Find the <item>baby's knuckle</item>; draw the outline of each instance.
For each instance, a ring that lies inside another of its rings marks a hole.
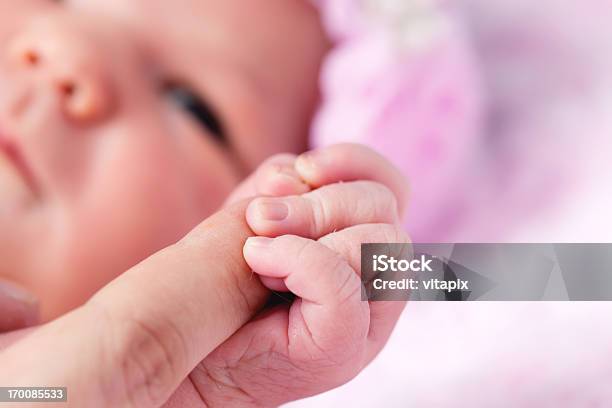
[[[372,197],[376,194],[379,195],[387,195],[390,191],[385,185],[381,183],[376,181],[366,180],[361,180],[356,182],[358,186],[362,189],[364,194],[368,193],[367,194]]]
[[[389,243],[410,243],[410,239],[407,233],[400,227],[393,225],[388,224],[384,224],[379,227],[382,237],[382,242]]]
[[[348,265],[344,259],[339,259],[335,262],[335,266],[332,270],[337,271],[343,274],[343,278],[337,289],[339,302],[342,304],[347,304],[352,303],[355,298],[360,296],[361,292],[361,287],[357,278],[354,270]]]
[[[327,196],[326,196],[320,192],[324,190],[315,190],[312,194],[303,196],[309,212],[308,221],[310,224],[310,230],[313,237],[317,236],[317,232],[324,231],[328,225],[331,225],[332,217],[332,212],[331,205]]]
[[[312,262],[312,258],[316,256],[320,252],[315,241],[307,239],[303,239],[298,242],[297,248],[294,255],[297,264],[310,263]]]
[[[376,184],[380,194],[383,196],[385,201],[394,205],[398,204],[397,203],[397,198],[394,193],[387,185],[380,183],[373,183]]]
[[[398,210],[397,204],[398,202],[396,197],[392,190],[387,186],[378,182],[366,180],[362,180],[354,183],[355,192],[359,195],[359,199],[365,200],[369,200],[382,215],[392,214],[396,215]]]
[[[398,219],[398,199],[392,190],[387,186],[381,183],[375,182],[369,182],[372,189],[372,192],[382,204],[380,210],[385,214],[392,214],[394,219]]]

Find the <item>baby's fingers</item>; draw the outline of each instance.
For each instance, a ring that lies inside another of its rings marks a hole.
[[[254,272],[269,278],[283,279],[288,289],[300,298],[292,305],[289,324],[289,336],[295,347],[305,347],[313,352],[335,351],[333,355],[324,356],[344,362],[347,356],[363,352],[369,325],[369,315],[368,302],[361,302],[361,283],[359,277],[343,258],[325,246],[315,241],[291,235],[275,238],[267,238],[261,237],[249,238],[244,248],[245,259]],[[362,355],[359,355],[359,364],[363,362]]]
[[[408,183],[403,174],[386,158],[373,150],[363,145],[346,143],[335,145],[305,153],[298,157],[295,164],[295,168],[302,178],[306,182],[314,188],[341,181],[368,180],[380,183],[388,187],[395,195],[397,199],[399,215],[403,216],[407,204],[409,193]]]
[[[343,229],[353,225],[369,223],[381,223],[394,224],[398,222],[398,216],[395,196],[388,188],[381,184],[367,181],[358,181],[330,185],[302,195],[278,198],[258,198],[252,201],[247,209],[247,221],[252,230],[258,235],[273,237],[288,234],[297,235],[315,239],[334,231]]]
[[[260,165],[255,172],[245,179],[232,193],[226,201],[226,205],[231,204],[246,198],[257,196],[277,196],[301,194],[310,191],[309,186],[303,182],[294,167],[296,156],[292,154],[278,154],[270,158]]]
[[[319,242],[341,255],[356,272],[361,275],[361,244],[372,243],[400,243],[410,246],[410,238],[400,227],[386,224],[367,224],[352,227],[333,233],[321,238]],[[368,334],[367,357],[368,362],[378,354],[388,339],[406,303],[402,301],[375,301],[370,303],[370,329]]]

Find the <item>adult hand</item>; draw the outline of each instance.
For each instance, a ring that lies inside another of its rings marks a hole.
[[[183,394],[201,404],[202,399],[189,388],[189,374],[199,362],[247,321],[264,304],[268,293],[243,260],[242,249],[247,237],[253,235],[245,221],[246,201],[226,208],[205,221],[179,242],[159,252],[123,274],[100,291],[85,305],[54,321],[39,327],[14,343],[0,354],[0,385],[5,386],[64,386],[68,388],[68,405],[73,406],[159,406],[174,393],[179,400]],[[16,306],[5,294],[2,305],[13,305],[14,315],[6,321],[5,330],[30,324],[29,312],[17,312],[21,306]]]

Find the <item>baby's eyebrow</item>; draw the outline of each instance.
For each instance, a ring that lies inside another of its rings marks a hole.
[[[243,89],[251,95],[254,95],[265,98],[267,94],[272,92],[265,86],[265,73],[261,71],[258,66],[257,69],[251,69],[238,62],[227,59],[220,58],[219,70],[236,82],[237,87]]]
[[[187,80],[202,94],[207,97],[216,98],[220,93],[231,93],[233,100],[238,102],[241,107],[247,107],[255,115],[260,115],[265,107],[269,105],[276,96],[280,94],[280,90],[275,90],[268,86],[265,73],[258,69],[251,69],[243,64],[221,57],[212,63],[207,65],[207,69],[200,71],[193,67],[189,67]],[[223,83],[224,90],[219,92],[219,82]],[[218,112],[223,116],[225,112]],[[212,99],[211,103],[216,104]],[[227,124],[230,129],[231,124]]]

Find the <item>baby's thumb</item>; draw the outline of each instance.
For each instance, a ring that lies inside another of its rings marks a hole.
[[[68,386],[68,401],[71,406],[157,406],[166,401],[195,366],[209,353],[246,322],[264,304],[267,292],[251,272],[242,257],[242,247],[247,237],[252,234],[244,219],[246,203],[238,203],[209,218],[178,243],[154,255],[122,275],[95,295],[87,304],[65,316],[38,329],[6,350],[1,357],[3,368],[0,372],[0,383],[4,386]]]

